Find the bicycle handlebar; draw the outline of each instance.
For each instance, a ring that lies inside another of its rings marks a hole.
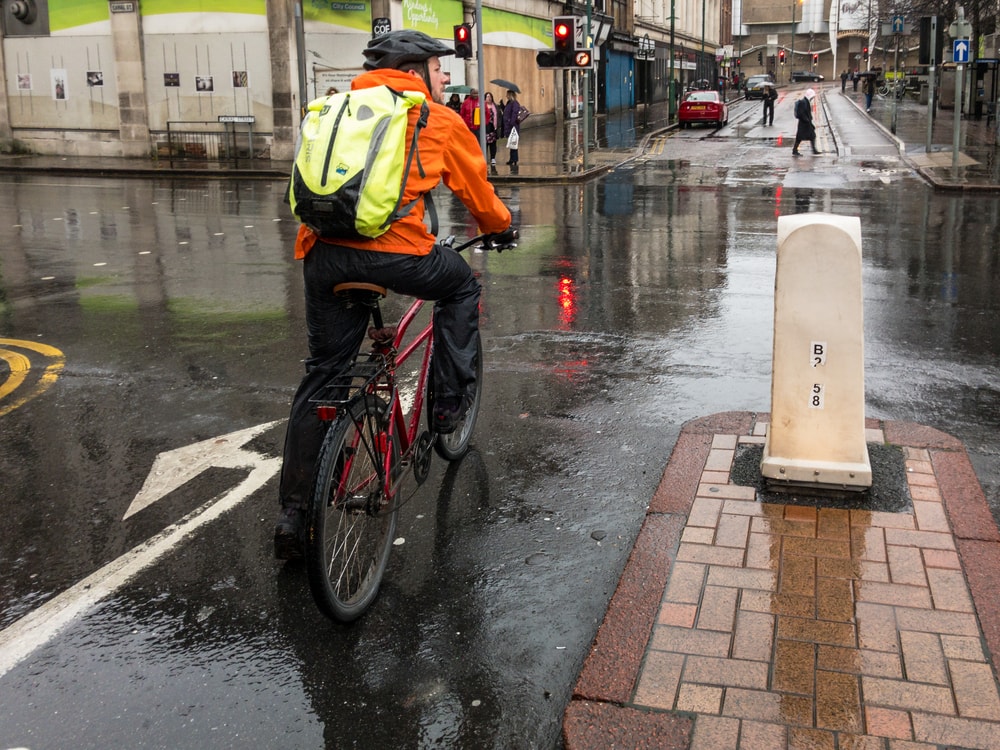
[[[448,247],[458,252],[474,245],[481,244],[485,250],[495,250],[499,253],[506,249],[516,248],[519,237],[519,233],[517,229],[513,227],[506,232],[495,234],[480,234],[465,242],[457,246],[454,244],[456,239],[455,235],[450,235],[440,243],[443,246]],[[512,236],[510,241],[500,242],[495,239],[499,236],[508,233]]]

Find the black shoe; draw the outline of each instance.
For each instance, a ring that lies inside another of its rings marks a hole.
[[[448,397],[435,400],[432,414],[434,427],[434,431],[440,434],[449,434],[455,431],[466,410],[465,399],[461,397]]]
[[[821,155],[823,152],[817,150],[813,150],[813,155]]]
[[[794,150],[790,153],[793,154],[791,155],[796,157],[801,156],[800,152]]]
[[[275,558],[279,560],[298,560],[304,557],[304,531],[305,524],[304,511],[297,508],[283,508],[278,515],[274,537],[274,548]]]

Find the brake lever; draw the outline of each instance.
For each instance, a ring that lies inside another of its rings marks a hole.
[[[517,240],[519,239],[519,233],[517,229],[514,229],[510,232],[513,236],[511,241],[501,244],[491,240],[488,244],[489,248],[494,250],[499,254],[506,249],[512,249],[518,246]]]

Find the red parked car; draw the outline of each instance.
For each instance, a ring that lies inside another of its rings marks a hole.
[[[684,128],[699,123],[707,123],[721,126],[728,123],[729,116],[728,107],[717,91],[695,91],[687,95],[680,105],[678,116],[680,128]]]

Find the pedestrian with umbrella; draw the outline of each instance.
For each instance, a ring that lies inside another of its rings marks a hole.
[[[506,137],[509,154],[508,164],[513,173],[517,173],[518,165],[519,134],[517,126],[526,118],[528,111],[517,101],[517,86],[501,79],[496,79],[491,82],[507,86],[506,97],[506,102],[503,108],[502,121],[502,135]]]

